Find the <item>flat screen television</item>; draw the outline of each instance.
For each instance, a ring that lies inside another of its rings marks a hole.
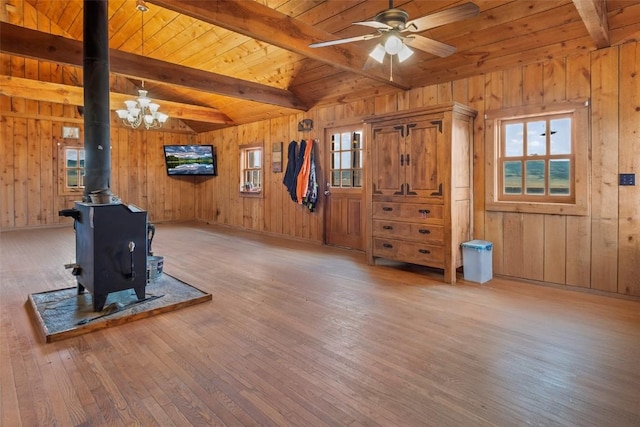
[[[164,145],[164,149],[166,169],[169,176],[217,176],[217,167],[216,154],[212,145]]]

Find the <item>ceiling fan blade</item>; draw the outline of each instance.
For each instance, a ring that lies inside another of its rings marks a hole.
[[[404,31],[415,32],[421,32],[435,27],[477,16],[479,13],[479,7],[471,2],[418,18],[408,22],[407,23]]]
[[[353,22],[352,25],[359,25],[366,26],[374,28],[381,30],[390,30],[394,28],[384,23],[376,21],[360,21],[358,22]]]
[[[365,35],[335,40],[315,43],[309,45],[309,47],[314,48],[323,47],[340,44],[373,39],[381,36],[381,34],[368,34]]]
[[[412,35],[403,38],[403,41],[412,48],[416,48],[425,52],[433,54],[440,57],[445,57],[449,56],[454,53],[455,53],[456,49],[455,47],[438,41],[421,36],[417,35]]]

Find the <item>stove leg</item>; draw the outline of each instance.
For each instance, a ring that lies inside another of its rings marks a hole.
[[[93,306],[94,312],[98,312],[102,311],[107,298],[107,294],[101,295],[93,294]]]
[[[145,287],[147,286],[142,286],[134,288],[134,290],[139,301],[144,299],[146,295],[145,292]]]

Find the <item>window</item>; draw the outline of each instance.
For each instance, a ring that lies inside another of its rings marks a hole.
[[[250,146],[244,146],[240,147],[240,192],[243,194],[260,194],[262,190],[263,175],[262,174],[262,146],[252,145]]]
[[[543,107],[523,107],[487,113],[489,135],[493,135],[493,143],[488,153],[494,166],[487,180],[487,210],[496,210],[583,215],[588,213],[587,195],[588,141],[588,110],[585,103],[579,104],[570,103]]]
[[[331,179],[331,186],[339,188],[362,188],[362,168],[363,162],[362,131],[361,131],[333,133],[331,136],[331,169],[330,173]]]
[[[59,173],[60,193],[63,195],[75,194],[83,191],[84,187],[85,167],[85,151],[83,146],[72,146],[59,144]]]

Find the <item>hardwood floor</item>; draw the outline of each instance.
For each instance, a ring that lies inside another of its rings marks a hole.
[[[199,425],[356,426],[444,426],[525,425],[640,426],[640,302],[496,279],[482,286],[462,281],[453,286],[437,282],[441,275],[430,275],[426,269],[366,265],[364,254],[193,223],[157,225],[154,252],[165,257],[164,271],[213,295],[213,301],[52,344],[42,343],[24,305],[29,294],[76,285],[63,264],[75,261],[73,227],[1,233],[0,340],[1,426]]]

